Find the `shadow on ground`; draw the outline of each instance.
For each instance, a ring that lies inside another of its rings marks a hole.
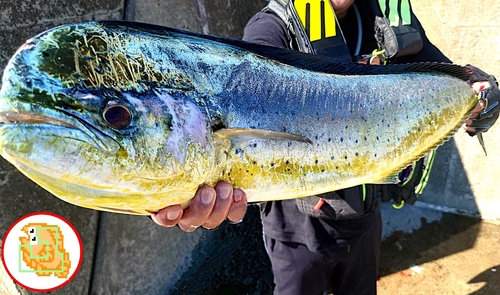
[[[472,295],[487,295],[498,294],[500,287],[500,281],[498,272],[500,271],[500,264],[488,269],[478,275],[468,282],[469,284],[478,283],[486,283],[482,288],[469,294]]]
[[[441,220],[428,223],[425,218],[421,218],[422,227],[411,233],[405,233],[400,231],[396,231],[382,242],[381,251],[381,259],[380,276],[385,276],[406,269],[411,265],[415,264],[419,265],[427,262],[432,261],[470,249],[474,246],[475,241],[478,234],[481,220],[479,219],[455,215],[456,214],[445,213]],[[463,235],[465,238],[457,238]]]
[[[380,274],[381,278],[378,285],[379,295],[400,294],[467,294],[494,295],[499,294],[500,286],[500,225],[490,223],[474,218],[445,213],[440,221],[427,222],[422,220],[422,227],[411,233],[395,232],[382,242]]]

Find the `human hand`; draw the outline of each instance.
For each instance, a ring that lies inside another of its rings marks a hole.
[[[469,135],[473,136],[480,133],[487,132],[492,125],[496,122],[499,116],[500,110],[499,102],[500,98],[500,91],[498,87],[498,83],[494,76],[488,74],[477,68],[467,64],[467,68],[472,71],[470,78],[471,85],[475,92],[480,95],[480,100],[473,111],[469,118],[464,124],[464,128]]]
[[[178,225],[184,232],[192,232],[200,226],[206,229],[215,229],[227,218],[229,222],[237,223],[243,219],[247,209],[247,199],[245,193],[240,189],[234,189],[228,182],[220,182],[214,187],[208,185],[204,185],[198,189],[188,208],[184,209],[179,205],[174,205],[166,207],[151,215],[153,221],[159,225],[167,227],[172,227]]]

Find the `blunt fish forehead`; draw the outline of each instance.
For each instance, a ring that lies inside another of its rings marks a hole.
[[[59,82],[62,87],[71,88],[76,86],[96,89],[102,87],[123,90],[143,91],[148,89],[152,84],[177,89],[192,89],[191,82],[181,73],[170,67],[168,71],[161,68],[169,64],[168,56],[162,56],[162,65],[156,61],[153,55],[148,56],[143,53],[148,52],[150,48],[155,48],[155,40],[139,32],[135,34],[125,34],[112,28],[108,28],[98,23],[86,23],[82,24],[61,26],[46,32],[30,40],[28,45],[24,46],[23,53],[20,57],[20,62],[14,62],[18,64],[23,63],[30,66],[34,76],[45,75]]]

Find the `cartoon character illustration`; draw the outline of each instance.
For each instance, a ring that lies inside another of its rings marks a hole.
[[[64,250],[64,237],[60,228],[56,225],[49,225],[45,223],[29,223],[21,229],[27,235],[19,237],[20,243],[20,250],[19,255],[30,270],[21,270],[21,260],[20,262],[20,272],[34,272],[39,276],[48,276],[53,275],[59,278],[67,278],[70,271],[71,263],[69,253]]]

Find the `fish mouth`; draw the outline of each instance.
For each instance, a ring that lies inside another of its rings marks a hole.
[[[52,118],[47,116],[30,113],[14,112],[0,112],[0,124],[22,123],[33,124],[45,124],[54,125],[78,129],[73,125],[69,124],[60,120]]]
[[[94,145],[102,151],[108,153],[116,153],[121,147],[117,141],[100,130],[82,118],[70,112],[63,110],[58,111],[68,117],[63,120],[45,115],[26,112],[12,111],[8,111],[0,112],[0,127],[3,125],[16,125],[20,124],[37,125],[57,126],[67,128],[78,130],[90,138]]]

